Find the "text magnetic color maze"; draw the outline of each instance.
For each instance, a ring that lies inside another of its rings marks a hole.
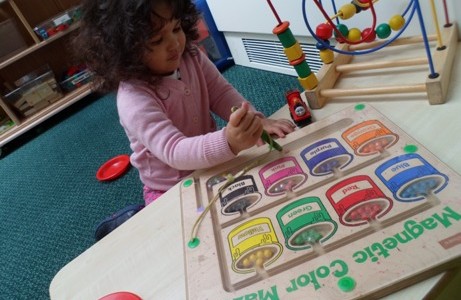
[[[452,267],[454,262],[459,263],[461,255],[461,177],[368,104],[351,107],[296,131],[280,141],[284,151],[267,153],[266,147],[253,148],[231,162],[186,178],[181,184],[182,211],[187,290],[188,299],[350,299],[368,296],[380,296],[393,292],[398,282],[400,288]],[[200,225],[194,247],[190,247],[192,229],[199,215],[215,196],[218,197]],[[226,174],[234,174],[255,161],[257,165],[223,189]]]

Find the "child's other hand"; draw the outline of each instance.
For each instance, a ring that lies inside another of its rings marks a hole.
[[[296,127],[294,123],[287,119],[279,119],[275,120],[271,119],[263,119],[262,122],[264,130],[271,136],[280,137],[278,138],[283,138],[288,134],[294,131]],[[261,138],[257,143],[258,146],[261,146],[265,144],[265,143]]]
[[[288,134],[294,131],[296,127],[294,123],[291,121],[287,119],[279,119],[275,120],[271,119],[262,119],[261,121],[263,125],[264,130],[270,135],[274,136],[274,135],[280,138],[281,138],[285,137],[287,133]]]
[[[254,112],[250,111],[248,102],[244,102],[241,107],[231,114],[226,130],[226,136],[230,147],[234,154],[237,154],[241,151],[249,148],[253,146],[257,143],[261,136],[263,129],[262,121]]]

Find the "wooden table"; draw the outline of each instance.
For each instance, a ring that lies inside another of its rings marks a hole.
[[[51,282],[50,293],[52,299],[95,299],[117,291],[130,291],[137,294],[144,299],[186,299],[184,256],[182,240],[182,224],[179,186],[175,186],[155,202],[144,209],[131,219],[62,268]],[[443,162],[461,174],[461,117],[461,60],[458,55],[453,69],[447,103],[440,105],[430,106],[424,94],[400,96],[385,96],[345,100],[331,99],[323,109],[313,111],[314,118],[318,120],[359,102],[365,101],[373,106],[403,130],[423,145]],[[440,274],[389,296],[385,299],[422,299],[436,287],[438,283],[443,282],[444,274]],[[361,80],[361,84],[366,84],[366,80],[352,76],[341,80],[338,84],[351,85],[357,80]],[[289,117],[286,106],[276,113],[274,117]]]

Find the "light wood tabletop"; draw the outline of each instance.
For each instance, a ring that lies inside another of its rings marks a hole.
[[[50,289],[51,299],[98,299],[103,296],[118,291],[130,291],[138,295],[143,299],[186,299],[185,257],[182,233],[181,200],[179,184],[177,185],[110,234],[70,262],[59,271],[51,282]],[[323,108],[313,111],[314,120],[320,120],[349,106],[364,102],[369,103],[377,110],[398,126],[456,172],[461,175],[461,117],[461,58],[457,55],[451,77],[446,104],[430,105],[425,94],[405,95],[385,95],[346,99],[330,99]],[[445,275],[440,274],[386,297],[386,299],[422,299],[433,290]],[[357,81],[366,85],[368,80],[376,82],[372,74],[367,74],[367,80],[353,74],[339,81],[339,86],[353,86]],[[277,118],[289,118],[287,107],[283,107],[271,117]],[[378,80],[399,80],[395,74],[380,76]],[[401,75],[408,79],[414,75]],[[461,48],[458,44],[458,54]]]

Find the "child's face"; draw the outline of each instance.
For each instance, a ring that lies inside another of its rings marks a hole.
[[[186,38],[181,26],[180,20],[172,19],[172,15],[170,7],[164,2],[160,2],[159,4],[155,5],[154,10],[155,14],[159,15],[169,21],[165,25],[159,32],[150,39],[148,46],[151,50],[146,49],[143,55],[143,61],[155,75],[168,75],[178,69],[183,52],[185,48]]]

